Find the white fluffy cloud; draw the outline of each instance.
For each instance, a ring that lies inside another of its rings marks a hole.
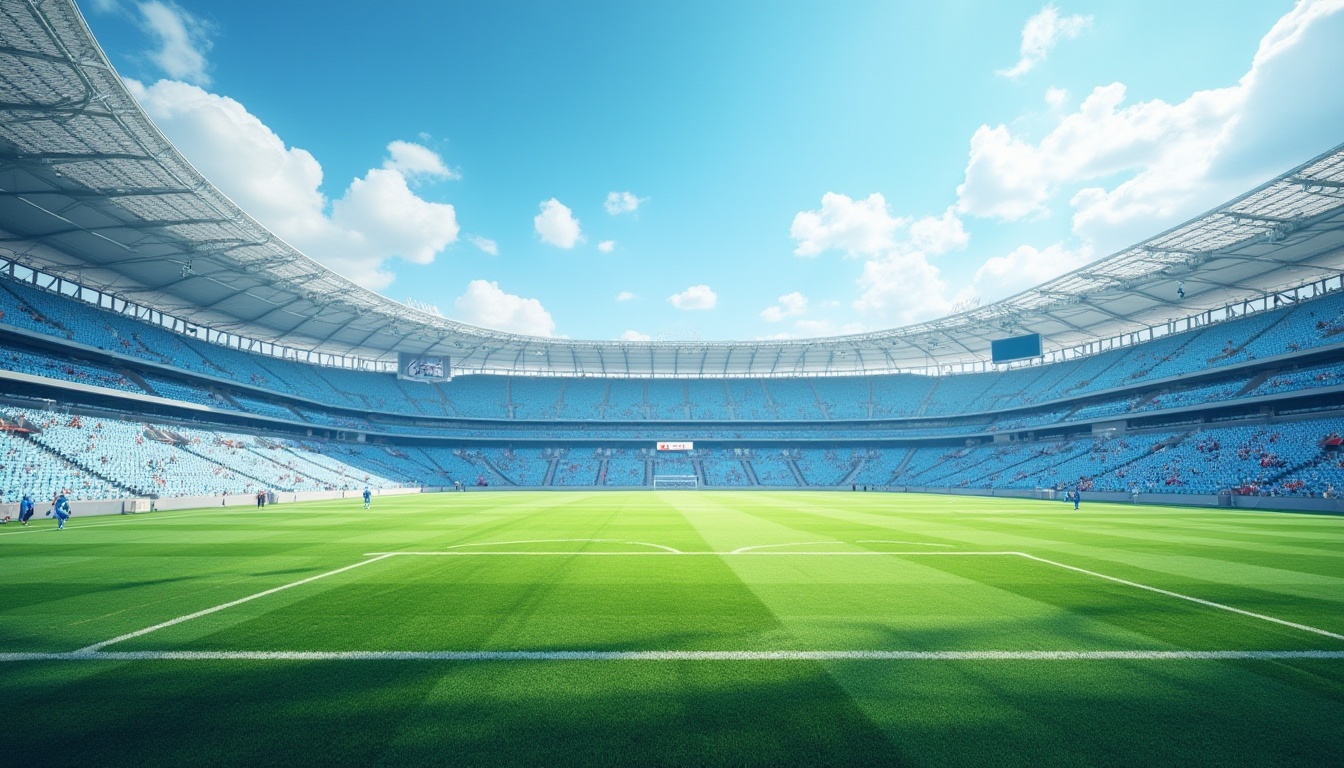
[[[477,235],[470,235],[465,238],[481,251],[492,256],[497,256],[499,252],[498,245],[496,241]]]
[[[668,301],[676,308],[680,310],[706,310],[713,309],[717,303],[717,295],[708,285],[700,284],[689,287],[684,291],[668,297]]]
[[[645,342],[651,341],[651,335],[632,330],[625,330],[618,339],[622,341]]]
[[[615,298],[616,302],[624,302],[636,299],[637,295],[629,291],[620,291]]]
[[[534,219],[535,230],[544,242],[565,249],[572,249],[582,238],[580,222],[573,215],[572,210],[555,199],[555,197],[540,203],[540,212]]]
[[[469,284],[465,294],[455,299],[456,320],[489,329],[535,336],[550,337],[554,335],[555,323],[551,315],[537,299],[522,297],[504,292],[495,281],[473,280]]]
[[[828,192],[823,196],[821,209],[796,213],[789,235],[800,243],[794,252],[798,256],[811,257],[832,249],[843,251],[850,256],[877,254],[893,246],[895,231],[907,221],[892,216],[882,195],[875,192],[864,199],[856,201],[843,194]]]
[[[975,273],[973,282],[980,293],[991,299],[1003,298],[1035,286],[1055,277],[1083,266],[1092,260],[1092,251],[1087,247],[1077,250],[1071,250],[1056,242],[1042,250],[1029,245],[1022,245],[1006,255],[989,258]]]
[[[875,324],[900,325],[946,315],[956,300],[949,295],[948,287],[938,267],[931,264],[923,252],[906,247],[896,249],[865,262],[858,284],[861,291],[859,298],[853,302],[854,309]]]
[[[606,240],[598,243],[597,249],[603,253],[610,253],[614,251],[616,247],[616,242],[613,240]]]
[[[640,198],[630,191],[618,192],[613,192],[608,193],[604,205],[605,210],[613,216],[637,211],[640,205],[648,199]]]
[[[421,144],[398,140],[391,142],[388,146],[389,157],[384,163],[384,168],[397,171],[409,178],[423,177],[444,179],[459,178],[458,174],[446,166],[439,154]]]
[[[1019,60],[1013,67],[998,71],[999,75],[1014,79],[1030,71],[1047,58],[1050,52],[1061,40],[1076,38],[1091,25],[1093,17],[1081,15],[1061,16],[1057,8],[1052,5],[1046,5],[1026,22],[1022,31]]]
[[[207,62],[205,54],[211,46],[206,25],[194,16],[174,3],[157,0],[151,0],[138,4],[142,25],[155,39],[157,49],[149,53],[149,58],[169,77],[199,85],[209,85],[210,79],[206,71]],[[99,3],[96,7],[106,11],[115,10],[117,4]]]
[[[282,139],[237,101],[179,81],[163,80],[148,86],[127,80],[128,87],[155,121],[181,151],[209,179],[253,217],[310,256],[348,278],[374,290],[387,287],[395,276],[386,268],[389,259],[400,258],[425,265],[457,238],[459,230],[453,205],[426,201],[409,188],[405,174],[396,167],[398,154],[404,162],[409,152],[389,146],[389,162],[352,181],[339,199],[330,202],[319,189],[324,175],[320,164],[307,150],[286,146]]]
[[[1338,93],[1344,86],[1344,45],[1344,0],[1302,0],[1264,36],[1246,74],[1234,86],[1198,91],[1176,104],[1157,99],[1128,103],[1126,85],[1114,83],[1094,88],[1074,111],[1063,114],[1049,133],[1035,142],[1004,125],[979,127],[972,138],[964,182],[958,188],[958,213],[1009,220],[1048,215],[1054,202],[1062,197],[1071,205],[1073,233],[1104,253],[1133,243],[1214,205],[1305,158],[1304,153],[1326,151],[1338,141],[1337,126],[1344,123],[1344,99],[1301,99],[1301,93]]]
[[[808,298],[800,292],[795,291],[779,297],[776,305],[771,306],[762,311],[760,315],[766,322],[779,322],[789,317],[800,315],[806,311],[808,304]]]
[[[969,235],[965,230],[962,221],[950,207],[941,217],[923,217],[911,223],[909,229],[910,243],[914,248],[927,254],[935,255],[965,248],[969,241]]]

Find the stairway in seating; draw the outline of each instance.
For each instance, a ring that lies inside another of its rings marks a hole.
[[[743,470],[751,485],[756,486],[760,485],[749,458],[744,457],[740,459]]]
[[[118,369],[116,371],[143,389],[147,394],[155,396],[161,396],[150,384],[137,373],[130,369]]]
[[[823,401],[815,385],[815,379],[808,379],[808,383],[818,407],[822,414],[824,420],[832,420],[827,403]]]
[[[934,385],[930,390],[920,405],[916,412],[916,416],[922,416],[926,414],[927,409],[933,400],[940,386],[944,379],[942,376],[937,376]]]
[[[1253,377],[1250,381],[1233,395],[1233,399],[1241,397],[1253,391],[1278,372],[1276,371],[1263,371]]]
[[[786,462],[794,476],[799,487],[807,487],[810,485],[804,476],[800,468],[793,457],[786,455]]]
[[[897,479],[905,469],[912,459],[915,454],[917,449],[914,447],[910,447],[897,468],[893,471],[891,476],[893,479]]]

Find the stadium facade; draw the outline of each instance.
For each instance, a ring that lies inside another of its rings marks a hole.
[[[470,327],[388,300],[332,273],[261,226],[193,169],[134,102],[71,2],[0,0],[0,317],[1,501],[68,488],[82,499],[248,496],[262,490],[295,492],[453,485],[500,487],[652,487],[671,477],[704,487],[915,488],[1025,494],[1056,488],[1211,503],[1221,495],[1329,508],[1344,481],[1339,435],[1344,427],[1344,145],[1190,221],[1009,299],[918,325],[844,337],[768,342],[607,342],[536,338]],[[1018,334],[1040,334],[1042,356],[1005,365],[991,362],[991,341]],[[449,381],[410,381],[398,375],[398,359],[407,356],[446,360]],[[658,450],[667,441],[691,442],[692,450]]]

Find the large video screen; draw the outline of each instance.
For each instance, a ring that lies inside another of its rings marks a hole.
[[[446,381],[450,379],[449,359],[441,356],[416,355],[405,353],[398,353],[398,375],[404,379],[424,381]]]
[[[1006,362],[1041,356],[1042,352],[1042,342],[1040,334],[1031,334],[992,341],[992,359],[994,363]]]

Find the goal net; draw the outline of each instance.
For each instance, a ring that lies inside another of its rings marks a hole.
[[[699,487],[698,479],[696,475],[655,475],[653,478],[653,487],[659,489],[694,489]]]

